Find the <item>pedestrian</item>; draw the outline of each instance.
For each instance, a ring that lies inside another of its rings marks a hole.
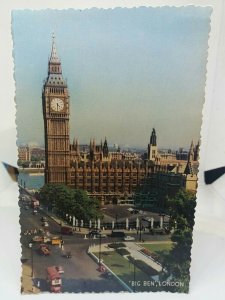
[[[40,288],[40,281],[38,279],[37,283],[37,287]]]

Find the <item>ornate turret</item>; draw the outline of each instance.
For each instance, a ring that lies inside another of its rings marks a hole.
[[[194,145],[193,140],[192,140],[190,148],[188,155],[188,161],[193,161],[194,159]]]
[[[52,48],[50,57],[48,67],[48,74],[53,74],[51,73],[58,74],[62,74],[61,62],[59,57],[57,53],[56,43],[55,42],[55,37],[53,33],[52,40]]]
[[[200,144],[200,141],[198,141],[198,142],[194,149],[194,161],[198,161],[199,159]]]
[[[148,145],[148,160],[155,161],[158,154],[157,145],[157,138],[155,128],[153,128],[152,131],[150,139],[150,143]]]
[[[51,54],[48,63],[48,77],[45,84],[46,87],[52,88],[51,91],[58,92],[60,88],[61,90],[62,93],[62,88],[67,88],[67,84],[62,75],[62,72],[61,61],[58,55],[55,41],[55,37],[53,33],[52,40],[52,45]],[[59,88],[58,90],[55,88]],[[53,89],[54,87],[54,91]]]
[[[107,143],[107,140],[105,136],[105,139],[103,147],[103,157],[108,157],[109,151]]]
[[[150,139],[150,144],[153,146],[157,146],[157,140],[155,128],[153,128],[152,133]]]

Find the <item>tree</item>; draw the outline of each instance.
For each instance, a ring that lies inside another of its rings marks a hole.
[[[93,219],[101,218],[102,216],[100,209],[99,200],[88,197],[87,192],[82,190],[76,189],[71,189],[65,185],[59,184],[46,184],[40,191],[39,197],[43,205],[48,206],[48,208],[54,208],[57,213],[62,216],[66,214],[74,216],[78,219],[86,221]]]
[[[62,184],[55,184],[49,183],[51,184],[45,184],[41,189],[39,195],[41,203],[51,209],[54,207],[58,210],[58,209],[62,208],[62,210],[65,209],[70,201],[69,199],[72,198],[72,190],[71,190],[66,186]]]
[[[176,287],[178,286],[169,287],[168,290],[175,292],[188,292],[189,287],[190,275],[189,273],[191,258],[192,232],[194,224],[194,215],[196,203],[196,198],[195,193],[190,192],[185,190],[180,190],[173,199],[168,199],[168,205],[170,212],[170,226],[174,228],[174,231],[170,239],[175,243],[173,249],[168,253],[163,256],[162,262],[164,267],[164,271],[162,275],[163,280],[170,278],[171,281],[181,282],[183,285]]]

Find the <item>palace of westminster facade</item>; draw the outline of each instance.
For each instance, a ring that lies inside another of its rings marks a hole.
[[[192,142],[187,159],[183,160],[168,154],[160,154],[157,147],[157,141],[155,129],[153,129],[148,146],[148,150],[145,157],[138,156],[133,153],[126,153],[119,150],[110,152],[106,138],[104,142],[97,145],[94,139],[90,141],[89,147],[84,148],[79,145],[76,139],[70,145],[69,119],[70,111],[69,94],[67,84],[62,75],[61,61],[57,53],[54,36],[53,38],[51,54],[48,64],[48,75],[43,87],[42,94],[44,124],[45,136],[45,183],[62,183],[75,188],[86,190],[90,196],[100,199],[102,203],[111,203],[116,199],[132,198],[136,188],[141,186],[144,181],[148,178],[153,178],[157,174],[163,174],[165,185],[177,186],[186,188],[192,190],[196,190],[197,178],[197,174],[199,143],[195,147]]]

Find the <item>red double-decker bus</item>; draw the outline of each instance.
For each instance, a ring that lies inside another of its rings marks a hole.
[[[56,266],[50,266],[52,267],[47,267],[46,272],[47,270],[47,282],[49,283],[50,291],[54,293],[60,293],[62,289],[62,280],[60,275],[56,268]]]

